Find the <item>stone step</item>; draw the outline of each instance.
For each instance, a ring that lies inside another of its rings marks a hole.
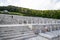
[[[35,35],[32,33],[28,34],[26,34],[20,35],[15,35],[3,37],[0,39],[11,39],[21,37],[19,38],[27,37],[31,37]]]
[[[1,33],[0,31],[0,36],[3,35],[9,35],[20,34],[25,33],[23,34],[30,33],[34,33],[31,31],[24,32],[22,31],[20,32],[14,32],[10,33],[12,32],[6,32],[8,33],[5,32]]]
[[[11,40],[19,40],[31,38],[36,36],[34,35],[27,35],[25,36],[19,37],[8,39]]]
[[[34,34],[32,33],[12,33],[10,34],[4,34],[0,35],[1,36],[7,36],[18,35],[29,34]]]

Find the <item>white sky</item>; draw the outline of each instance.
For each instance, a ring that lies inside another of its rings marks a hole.
[[[51,10],[52,8],[52,10],[56,9],[60,9],[60,0],[0,0],[0,6],[4,6],[11,5],[22,7],[33,9],[42,10],[47,10],[47,9]]]

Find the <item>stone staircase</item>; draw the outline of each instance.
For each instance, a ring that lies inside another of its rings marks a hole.
[[[15,27],[0,27],[0,40],[22,40],[22,39],[26,39],[26,38],[33,37],[35,36],[34,33],[30,29],[26,28],[25,29],[23,28],[23,26],[18,26],[18,27],[16,26]],[[26,26],[25,27],[26,27]],[[21,28],[20,28],[21,27]],[[23,29],[24,29],[24,30]]]

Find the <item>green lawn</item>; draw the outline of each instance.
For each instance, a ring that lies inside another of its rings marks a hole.
[[[16,15],[24,16],[26,14],[14,12],[2,13],[0,10],[0,14],[5,14]]]

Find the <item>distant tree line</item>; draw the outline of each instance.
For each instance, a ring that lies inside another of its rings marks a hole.
[[[9,5],[10,6],[0,6],[0,11],[7,10],[10,12],[14,12],[25,14],[24,16],[31,16],[42,17],[51,18],[60,19],[60,10],[35,10],[26,8],[13,6]],[[12,14],[13,14],[14,13],[12,13]]]

